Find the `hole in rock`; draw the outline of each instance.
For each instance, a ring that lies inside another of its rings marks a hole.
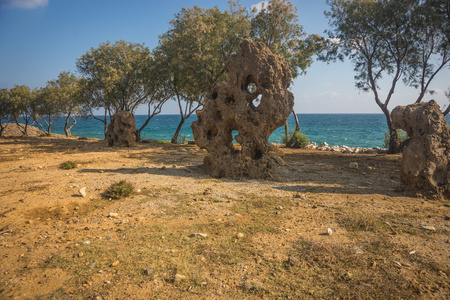
[[[252,158],[257,160],[262,158],[262,154],[263,154],[261,150],[260,149],[256,149],[253,156],[254,157]]]
[[[215,115],[215,119],[219,121],[222,120],[223,116],[222,118],[222,113],[219,111],[217,111]]]
[[[217,129],[215,128],[213,128],[207,131],[207,138],[208,140],[212,140],[217,134]]]
[[[235,99],[234,98],[229,96],[229,97],[226,98],[225,101],[227,104],[234,104],[235,103]]]
[[[218,93],[217,92],[213,92],[211,96],[212,99],[215,100],[217,99],[218,95]]]

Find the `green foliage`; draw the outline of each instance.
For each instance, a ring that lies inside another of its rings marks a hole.
[[[180,136],[178,136],[177,140],[177,144],[187,144],[188,140],[186,136],[184,135]]]
[[[62,164],[61,163],[61,168],[64,169],[68,170],[73,169],[77,167],[77,163],[76,163],[72,161],[67,161],[69,162],[66,162]]]
[[[103,108],[115,112],[116,110],[133,111],[141,104],[148,100],[149,91],[148,85],[153,79],[149,77],[152,61],[150,50],[142,44],[127,42],[123,40],[119,40],[112,44],[108,42],[100,44],[98,48],[92,48],[78,59],[76,64],[78,71],[82,74],[85,79],[84,84],[84,95],[90,99],[90,108]]]
[[[283,135],[281,138],[281,143],[285,144],[287,147],[296,148],[304,148],[309,142],[309,138],[304,134],[300,132],[302,131],[292,131],[289,136]]]
[[[10,112],[10,116],[18,125],[21,116],[24,123],[25,122],[24,130],[20,129],[24,135],[27,135],[27,131],[28,125],[33,119],[33,114],[35,114],[35,110],[34,108],[35,102],[36,92],[31,90],[28,86],[24,85],[16,85],[9,90]]]
[[[106,198],[116,199],[120,199],[131,195],[134,189],[133,185],[129,183],[124,180],[123,180],[118,183],[116,183],[112,185],[105,191],[104,196]]]
[[[171,142],[167,140],[155,140],[155,143],[167,144]]]
[[[409,138],[406,132],[400,129],[396,129],[397,134],[399,142],[400,144]],[[390,132],[388,131],[386,131],[384,137],[384,148],[389,148],[390,138]]]
[[[251,22],[251,38],[257,41],[262,42],[274,53],[281,54],[289,65],[294,80],[300,74],[304,74],[313,61],[312,56],[322,51],[324,39],[316,34],[307,35],[298,21],[297,8],[288,0],[273,0],[266,2],[262,2],[262,9],[259,11],[254,10]]]

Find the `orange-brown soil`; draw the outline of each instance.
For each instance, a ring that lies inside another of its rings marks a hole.
[[[193,145],[179,145],[150,143],[131,148],[109,148],[103,140],[54,137],[2,137],[0,143],[0,299],[241,299],[264,298],[309,299],[376,298],[448,299],[450,292],[449,200],[427,200],[418,195],[409,195],[398,191],[400,156],[359,154],[284,149],[286,165],[272,181],[216,179],[210,177],[200,168],[205,152]],[[135,187],[134,195],[118,200],[105,199],[102,195],[109,186],[124,179]],[[68,161],[76,162],[77,167],[68,171],[60,166]],[[86,186],[86,196],[82,197],[78,191]],[[349,167],[354,162],[358,163],[358,168]]]

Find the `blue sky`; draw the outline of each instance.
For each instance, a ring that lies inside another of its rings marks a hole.
[[[44,86],[47,80],[55,79],[62,71],[76,71],[75,61],[90,49],[108,40],[112,42],[121,39],[136,43],[143,43],[151,49],[158,44],[158,36],[168,29],[168,22],[184,7],[200,6],[205,7],[217,6],[223,10],[227,9],[227,1],[207,0],[168,0],[164,1],[128,0],[0,0],[0,88],[10,88],[17,84],[25,84],[34,87]],[[382,113],[369,93],[362,93],[354,88],[353,67],[348,61],[328,64],[316,61],[308,70],[307,74],[296,79],[292,88],[295,99],[295,109],[297,113]],[[327,8],[324,0],[292,0],[293,4],[298,8],[299,21],[307,33],[317,33],[323,35],[328,26],[328,22],[323,13]],[[426,99],[436,99],[441,106],[448,105],[444,92],[450,85],[450,72],[448,68],[440,73],[432,86],[438,93],[432,96],[427,95]],[[391,110],[397,105],[406,105],[418,96],[416,90],[399,86],[390,105]],[[168,103],[162,112],[167,114],[178,113],[176,103]],[[260,0],[240,0],[243,6],[250,7],[257,4]],[[136,113],[145,114],[147,110],[143,107]],[[380,93],[385,96],[387,88]]]

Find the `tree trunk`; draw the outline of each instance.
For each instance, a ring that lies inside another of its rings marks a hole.
[[[75,126],[77,122],[75,118],[72,115],[70,111],[67,116],[66,118],[65,116],[65,125],[64,130],[67,137],[70,137],[71,135],[71,129]],[[69,119],[70,117],[73,121],[73,122],[69,127]]]
[[[395,154],[400,153],[401,150],[399,138],[397,130],[393,128],[390,128],[389,130],[390,136],[388,153],[391,154]]]
[[[187,118],[183,116],[181,119],[179,124],[174,135],[171,140],[171,143],[176,144],[177,144],[178,136],[181,130],[181,129]]]
[[[141,134],[142,130],[146,127],[152,118],[154,116],[149,116],[144,123],[139,129],[137,129],[135,134],[136,136],[136,142],[141,142]]]
[[[286,141],[289,137],[289,131],[288,122],[286,119],[285,124],[285,131]]]
[[[106,141],[107,137],[107,111],[105,108],[105,114],[103,124],[104,122],[104,138]]]
[[[295,121],[296,127],[295,126],[295,131],[298,131],[296,132],[300,131],[300,127],[298,118],[296,113],[294,109],[292,111]]]
[[[70,112],[67,117],[65,119],[65,124],[64,128],[65,134],[67,137],[71,136],[71,133],[68,127],[69,120],[70,114]]]
[[[2,137],[5,127],[2,123],[0,119],[0,137]]]

